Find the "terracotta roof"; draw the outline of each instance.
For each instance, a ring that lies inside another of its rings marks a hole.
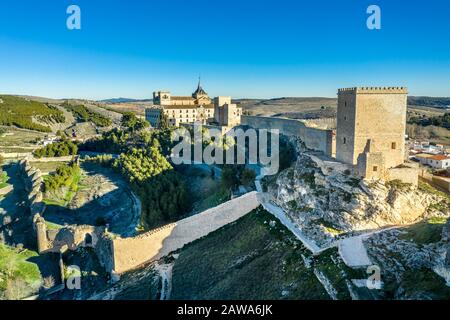
[[[435,155],[431,157],[430,158],[430,159],[439,161],[446,160],[450,159],[450,157],[443,155]]]
[[[195,100],[192,97],[188,96],[173,96],[172,95],[171,100]]]
[[[201,105],[163,105],[165,106],[160,106],[164,109],[196,109],[200,108]],[[214,105],[212,104],[208,104],[210,105],[203,105],[203,108],[208,109],[214,109]]]

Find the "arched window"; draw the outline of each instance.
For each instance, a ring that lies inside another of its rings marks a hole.
[[[85,245],[88,246],[88,245],[92,245],[92,235],[90,234],[86,234],[85,237]]]

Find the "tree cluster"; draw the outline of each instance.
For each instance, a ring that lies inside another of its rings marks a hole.
[[[80,175],[80,167],[75,163],[73,163],[68,165],[66,164],[59,166],[54,173],[50,174],[47,179],[44,180],[44,192],[53,192],[59,189],[64,186],[68,187],[72,185],[76,176]]]
[[[42,148],[38,149],[33,152],[34,156],[39,158],[46,157],[60,157],[74,155],[78,154],[78,148],[77,144],[71,141],[67,140],[62,140],[64,141],[52,143]]]
[[[130,112],[124,112],[122,115],[122,119],[121,123],[122,127],[124,127],[133,132],[142,130],[149,127],[150,125],[146,120],[138,118],[134,113]]]

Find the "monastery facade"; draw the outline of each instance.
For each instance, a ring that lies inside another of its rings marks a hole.
[[[242,114],[242,108],[231,102],[231,97],[227,97],[221,96],[211,99],[201,85],[199,80],[197,88],[191,96],[172,96],[170,91],[157,91],[153,92],[153,101],[154,105],[150,108],[146,108],[146,120],[154,127],[158,127],[161,119],[162,115],[166,116],[170,125],[175,126],[179,126],[183,124],[189,124],[198,123],[206,125],[208,124],[220,126],[231,127],[240,124],[240,118]]]

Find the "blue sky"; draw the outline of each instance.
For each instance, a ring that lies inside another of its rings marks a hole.
[[[144,1],[128,0],[1,0],[0,5],[0,92],[55,97],[72,97],[96,99],[116,97],[149,98],[155,89],[170,89],[173,94],[188,95],[193,91],[200,73],[206,91],[211,95],[230,95],[237,98],[296,96],[335,96],[338,87],[359,86],[409,86],[411,95],[450,96],[450,0],[411,1],[399,0],[257,0],[150,0]],[[371,3],[381,7],[382,29],[374,32],[366,28],[366,9]],[[66,8],[75,3],[81,8],[82,29],[70,31],[66,27]]]

